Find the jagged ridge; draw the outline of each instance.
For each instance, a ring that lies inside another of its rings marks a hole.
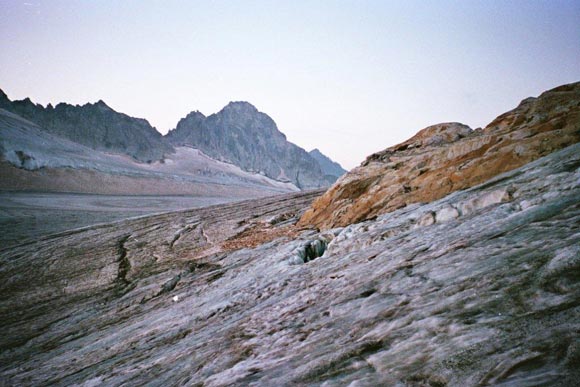
[[[126,154],[142,162],[150,162],[163,159],[165,154],[174,152],[172,146],[165,140],[161,134],[144,119],[131,117],[125,114],[116,112],[101,100],[95,103],[88,103],[82,106],[60,103],[54,107],[49,103],[46,108],[39,104],[34,104],[29,98],[19,101],[10,101],[4,92],[0,91],[0,107],[16,114],[35,123],[48,132],[94,149]]]
[[[249,172],[255,172],[283,182],[291,182],[301,188],[315,188],[328,186],[334,182],[340,173],[323,173],[321,167],[327,160],[320,161],[293,143],[288,142],[285,135],[279,131],[274,121],[247,102],[231,102],[219,112],[208,117],[197,111],[191,113],[179,121],[177,128],[163,136],[144,119],[134,118],[114,110],[101,100],[94,104],[90,103],[80,106],[60,103],[54,107],[50,104],[45,107],[34,103],[29,98],[19,101],[11,101],[4,92],[0,89],[0,107],[32,122],[48,132],[96,150],[128,155],[140,162],[153,162],[163,160],[167,155],[175,152],[174,146],[187,146],[199,149],[212,158],[234,164]]]
[[[247,170],[262,173],[274,179],[292,182],[302,189],[307,188],[314,188],[326,186],[333,181],[327,182],[318,162],[303,149],[292,143],[288,142],[285,135],[279,131],[274,121],[267,115],[259,111],[252,105],[246,102],[231,102],[219,112],[206,117],[199,112],[193,112],[180,121],[175,129],[169,132],[167,137],[173,145],[189,145],[200,149],[212,157],[236,164]]]

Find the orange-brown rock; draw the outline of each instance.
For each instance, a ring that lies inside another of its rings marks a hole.
[[[316,200],[299,222],[299,226],[312,226],[323,229],[343,226],[372,218],[416,202],[428,202],[441,198],[454,191],[465,189],[484,182],[494,176],[519,167],[529,162],[580,141],[580,82],[561,86],[543,93],[538,98],[526,98],[513,110],[499,116],[483,129],[472,130],[467,126],[457,123],[444,123],[425,128],[409,140],[368,157],[366,161],[342,177],[322,196]]]

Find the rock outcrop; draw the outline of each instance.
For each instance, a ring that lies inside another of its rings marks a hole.
[[[96,103],[88,103],[82,106],[60,103],[54,107],[50,104],[45,107],[39,104],[34,104],[29,98],[19,101],[10,101],[4,92],[0,91],[0,108],[16,114],[36,124],[52,134],[65,138],[93,149],[129,155],[140,162],[150,162],[163,159],[166,154],[173,152],[173,148],[154,127],[149,124],[147,120],[133,117],[115,111],[101,100]]]
[[[436,200],[452,192],[479,184],[498,174],[511,170],[552,152],[580,141],[580,82],[558,87],[542,94],[537,98],[529,98],[521,102],[518,107],[498,117],[483,129],[472,130],[467,126],[457,123],[445,123],[425,128],[409,140],[368,157],[365,162],[345,175],[320,198],[316,200],[300,221],[301,226],[314,226],[322,229],[343,226],[378,216],[414,203]]]
[[[293,225],[319,192],[303,193],[208,208],[164,214],[63,233],[0,251],[0,382],[4,385],[119,385],[290,386],[300,385],[405,386],[572,386],[580,379],[580,281],[580,147],[579,143],[467,190],[456,192],[430,204],[414,204],[368,221],[323,232],[296,229]]]
[[[279,131],[274,121],[267,115],[259,111],[253,106],[246,102],[231,102],[219,112],[206,117],[201,112],[192,112],[180,121],[175,129],[167,133],[167,139],[175,146],[190,146],[200,149],[211,157],[238,165],[245,170],[264,174],[269,177],[282,181],[289,181],[302,189],[323,187],[331,184],[325,177],[317,161],[303,149],[292,143],[288,142],[285,135]]]
[[[319,164],[322,171],[331,184],[335,182],[338,178],[348,171],[344,170],[340,164],[334,161],[325,155],[317,148],[310,151],[309,153]]]

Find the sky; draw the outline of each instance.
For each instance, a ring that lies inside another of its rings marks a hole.
[[[12,100],[29,97],[40,104],[64,102],[79,104],[103,100],[115,110],[147,120],[163,134],[175,127],[179,119],[195,109],[207,115],[220,111],[229,101],[247,101],[272,117],[289,140],[308,150],[317,148],[349,169],[361,163],[367,155],[405,140],[424,127],[441,122],[458,121],[475,128],[484,126],[498,115],[517,106],[520,100],[557,86],[580,80],[580,1],[514,1],[407,1],[299,1],[172,1],[124,0],[74,1],[0,0],[0,87]]]

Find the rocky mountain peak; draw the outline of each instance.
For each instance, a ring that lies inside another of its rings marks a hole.
[[[255,106],[248,102],[244,101],[231,101],[222,109],[222,113],[224,111],[232,112],[245,113],[257,113],[259,112],[257,108]]]
[[[206,119],[206,116],[202,113],[198,111],[191,111],[187,116],[183,118],[178,122],[177,127],[184,124],[186,122],[190,123],[197,122],[201,122]]]
[[[362,164],[345,175],[320,198],[316,200],[300,221],[301,225],[322,228],[331,228],[351,224],[399,209],[413,203],[433,201],[455,191],[465,189],[481,183],[496,175],[516,168],[552,152],[580,141],[580,82],[562,86],[543,93],[539,97],[526,99],[514,109],[499,116],[482,130],[471,130],[468,126],[458,123],[445,123],[427,127],[408,140],[370,156]]]
[[[8,110],[10,110],[11,104],[11,102],[8,97],[3,91],[4,90],[0,89],[0,108]]]
[[[58,103],[54,108],[51,103],[44,107],[39,104],[34,104],[29,98],[19,101],[11,101],[0,89],[0,107],[31,121],[50,133],[96,150],[128,155],[141,162],[151,162],[164,159],[166,155],[175,151],[172,145],[195,147],[214,159],[234,164],[249,172],[258,173],[283,182],[291,182],[301,188],[316,188],[329,186],[340,173],[323,173],[318,162],[303,149],[287,141],[286,137],[278,128],[273,119],[246,101],[232,101],[218,112],[207,117],[199,111],[193,111],[178,122],[177,126],[164,137],[145,119],[131,117],[114,110],[101,99],[94,103],[87,103],[81,106],[64,103]]]
[[[100,99],[93,105],[98,107],[100,108],[103,108],[113,110],[101,99]]]
[[[327,186],[334,180],[325,176],[316,160],[303,149],[287,141],[286,136],[280,131],[272,118],[246,101],[231,102],[220,111],[207,117],[200,113],[196,112],[191,113],[179,122],[176,128],[168,133],[167,138],[173,145],[184,145],[196,148],[213,158],[235,164],[247,171],[260,173],[277,180],[293,182],[298,188],[315,188]]]
[[[250,103],[242,101],[229,102],[224,108],[217,113],[208,117],[210,121],[221,122],[228,131],[235,131],[238,129],[243,129],[256,135],[266,135],[272,137],[287,138],[284,134],[278,130],[277,126],[273,119],[265,113],[261,112]]]
[[[184,119],[202,118],[206,118],[206,116],[198,110],[194,111],[191,111]]]

